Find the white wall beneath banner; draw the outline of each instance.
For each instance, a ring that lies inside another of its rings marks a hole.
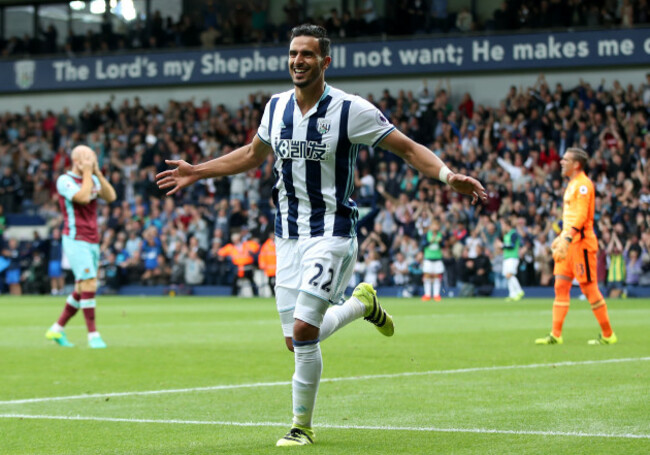
[[[110,100],[111,95],[115,96],[115,107],[125,99],[133,100],[138,95],[143,105],[156,104],[162,107],[170,100],[186,101],[193,99],[197,104],[207,98],[214,104],[222,103],[231,108],[235,108],[245,101],[252,92],[274,93],[287,90],[291,87],[288,75],[286,82],[260,82],[249,84],[240,83],[209,86],[168,87],[60,92],[33,94],[23,94],[0,95],[0,112],[23,112],[26,106],[30,106],[32,110],[49,110],[58,111],[67,106],[72,113],[77,113],[87,107],[98,103],[102,105]],[[452,93],[452,102],[457,103],[465,92],[469,92],[476,103],[496,107],[504,97],[511,85],[527,87],[534,84],[538,76],[538,72],[499,74],[491,73],[483,74],[453,75],[449,77]],[[606,88],[610,88],[616,78],[625,86],[632,83],[636,89],[644,81],[647,68],[622,69],[617,68],[609,70],[600,69],[559,71],[546,72],[546,80],[553,87],[560,81],[566,90],[575,86],[582,79],[597,87],[604,77]],[[427,79],[429,88],[433,91],[440,80],[446,87],[445,78],[439,75],[432,77],[422,75],[413,77],[360,79],[328,79],[329,83],[335,87],[366,97],[370,92],[378,98],[386,87],[394,95],[401,89],[417,92],[422,86],[423,79]]]

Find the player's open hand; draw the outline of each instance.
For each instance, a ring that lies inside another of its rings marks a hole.
[[[560,262],[566,259],[568,252],[569,244],[570,243],[564,240],[560,240],[552,251],[553,258],[555,262]]]
[[[198,176],[194,173],[194,166],[182,160],[166,160],[165,163],[171,166],[177,166],[173,169],[164,171],[156,175],[156,180],[157,184],[160,189],[165,189],[172,188],[165,195],[172,195],[181,189],[186,187],[192,184],[198,180]]]
[[[82,156],[79,165],[81,169],[82,173],[90,172],[93,173],[96,165],[97,161],[94,154],[87,153]]]
[[[551,245],[551,249],[553,253],[557,248],[562,240],[562,238],[561,236],[557,236],[553,241]]]
[[[487,201],[487,194],[485,189],[479,181],[471,177],[465,175],[453,173],[448,176],[448,185],[457,192],[466,195],[472,196],[472,204],[475,204],[480,201],[484,203]]]

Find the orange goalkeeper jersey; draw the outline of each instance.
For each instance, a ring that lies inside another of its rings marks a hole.
[[[570,233],[573,238],[573,244],[581,240],[586,250],[595,251],[598,249],[598,242],[593,228],[595,205],[595,191],[593,183],[582,170],[580,173],[570,180],[564,194],[563,201],[563,230]]]

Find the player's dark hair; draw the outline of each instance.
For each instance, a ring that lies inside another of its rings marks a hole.
[[[291,40],[300,36],[311,36],[317,38],[319,42],[319,46],[322,58],[330,55],[330,47],[331,41],[327,36],[327,32],[325,28],[321,26],[310,24],[302,24],[295,27],[291,30]]]
[[[580,164],[582,170],[586,169],[589,158],[587,152],[582,149],[573,147],[567,149],[565,153],[572,153],[572,158]]]

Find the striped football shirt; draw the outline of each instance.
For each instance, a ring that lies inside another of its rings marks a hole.
[[[266,105],[258,132],[259,138],[273,148],[277,179],[274,189],[274,198],[276,206],[275,235],[281,238],[338,237],[355,237],[359,210],[351,197],[354,187],[354,173],[358,151],[361,145],[375,146],[391,133],[395,128],[374,105],[360,97],[348,94],[326,84],[324,92],[318,103],[303,116],[295,100],[294,89],[274,95]]]

